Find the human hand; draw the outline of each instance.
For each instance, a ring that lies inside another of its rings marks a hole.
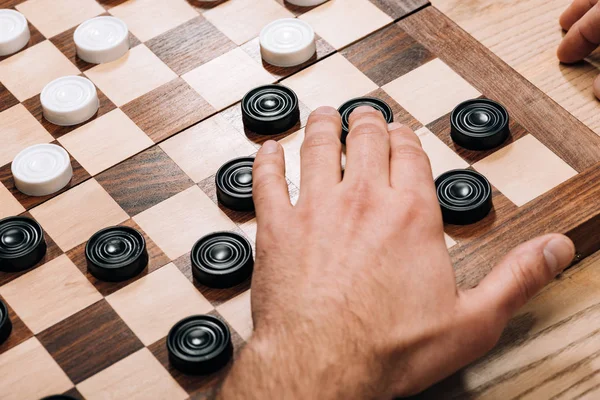
[[[459,292],[444,238],[442,220],[429,161],[416,135],[407,127],[397,123],[387,125],[380,113],[368,107],[357,108],[350,117],[350,133],[347,139],[347,160],[343,180],[341,171],[340,116],[334,108],[323,107],[312,113],[307,124],[301,154],[301,189],[297,205],[291,206],[285,178],[284,150],[274,141],[267,142],[258,153],[253,168],[254,196],[258,225],[256,259],[252,285],[252,310],[255,332],[224,382],[220,398],[386,398],[417,393],[477,358],[493,347],[509,319],[523,304],[566,267],[574,257],[574,246],[568,238],[557,234],[547,235],[525,243],[514,250],[474,289]]]
[[[567,8],[561,16],[559,21],[562,28],[567,31],[565,36],[559,46],[557,53],[559,60],[564,63],[574,63],[582,60],[598,47],[600,43],[600,3],[596,0],[573,0],[572,4]],[[596,97],[600,99],[600,79],[598,76],[593,83],[593,90]]]

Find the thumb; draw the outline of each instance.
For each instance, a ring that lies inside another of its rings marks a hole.
[[[558,234],[550,234],[529,241],[512,250],[481,282],[478,286],[464,293],[468,299],[468,303],[485,313],[492,313],[497,323],[502,326],[530,299],[570,264],[574,257],[575,249],[573,243],[568,237]]]

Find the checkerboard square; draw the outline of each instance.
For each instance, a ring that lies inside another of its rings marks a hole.
[[[182,78],[216,109],[220,110],[240,100],[246,92],[258,86],[274,82],[275,78],[266,71],[262,66],[257,63],[245,52],[241,48],[237,48],[183,75]]]
[[[234,230],[236,226],[202,191],[198,186],[194,186],[174,196],[139,214],[132,219],[149,235],[171,260],[173,260],[190,251],[194,243],[201,237],[212,232],[222,230]]]
[[[0,391],[4,400],[38,399],[46,396],[65,392],[73,386],[70,380],[36,338],[32,338],[0,355]]]
[[[58,140],[80,163],[90,174],[94,175],[153,145],[152,140],[119,109],[116,109],[62,137]]]
[[[0,62],[0,80],[11,93],[20,101],[24,101],[29,98],[40,93],[46,84],[55,79],[63,76],[72,75],[78,75],[80,71],[49,41],[47,40],[38,44]]]
[[[237,47],[232,41],[203,17],[199,16],[159,36],[146,43],[147,47],[151,49],[160,59],[179,75],[183,74]]]
[[[9,108],[10,108],[18,104],[19,104],[19,102],[9,90],[0,82],[0,112],[2,112]]]
[[[121,223],[129,217],[101,186],[93,178],[76,187],[32,209],[31,213],[34,217],[52,237],[63,251],[67,251],[85,241],[93,234],[103,228]]]
[[[300,156],[300,150],[304,139],[305,131],[304,128],[294,133],[279,141],[284,150],[285,156],[286,176],[295,186],[300,187],[301,170],[300,165],[301,161]]]
[[[577,172],[535,138],[531,135],[527,135],[473,165],[475,169],[487,177],[489,181],[517,206],[521,206],[577,174]]]
[[[96,179],[129,215],[136,215],[161,202],[191,187],[194,183],[166,153],[159,146],[155,146],[119,164],[97,176]],[[135,187],[134,192],[130,189]]]
[[[424,127],[416,131],[423,148],[429,157],[434,178],[449,170],[456,169],[461,169],[468,168],[470,165],[447,146],[434,134]]]
[[[27,326],[36,334],[74,314],[92,304],[102,299],[102,295],[98,292],[69,259],[66,255],[61,255],[48,263],[16,279],[0,288],[0,293],[7,301]]]
[[[427,124],[448,113],[461,102],[470,99],[479,97],[480,93],[440,59],[435,59],[396,79],[382,88],[403,107],[423,124]]]
[[[18,215],[26,210],[16,199],[6,187],[0,182],[0,219],[10,216]]]
[[[78,383],[131,354],[144,346],[105,300],[101,300],[44,331],[37,336],[40,341],[67,374],[74,383]]]
[[[8,315],[11,321],[12,328],[11,332],[9,336],[0,346],[0,355],[29,339],[34,336],[29,328],[28,328],[14,311],[8,302],[0,296],[0,300],[2,300],[8,309]]]
[[[159,142],[203,119],[215,112],[214,108],[209,104],[181,78],[177,78],[128,103],[120,108],[155,142]]]
[[[291,18],[295,16],[279,4],[272,0],[237,0],[235,1],[228,1],[210,10],[204,12],[204,16],[221,31],[225,33],[235,44],[240,45],[257,36],[265,25],[277,19],[284,18]]]
[[[47,38],[50,38],[89,19],[105,12],[104,8],[99,5],[95,0],[29,0],[16,6],[17,10],[24,14],[29,21]]]
[[[120,18],[127,24],[130,31],[143,42],[147,41],[196,17],[199,15],[189,4],[186,0],[169,0],[168,5],[162,0],[132,0],[112,8],[109,10],[110,14]]]
[[[444,232],[444,237],[446,245],[448,249],[456,245],[456,243],[450,236],[445,233]]]
[[[233,158],[250,155],[256,152],[256,148],[220,115],[216,115],[163,142],[160,146],[183,170],[189,176],[197,183],[209,176],[213,175],[221,165]],[[202,157],[197,156],[202,153]]]
[[[176,400],[188,398],[187,394],[161,365],[148,349],[144,348],[77,385],[79,392],[88,400],[124,399],[131,400],[163,399]]]
[[[251,313],[251,291],[249,289],[243,293],[217,307],[217,310],[246,342],[249,339],[253,330],[253,325]]]
[[[117,106],[121,106],[143,95],[176,78],[178,76],[143,44],[133,48],[124,56],[113,62],[98,65],[84,73],[92,80]]]
[[[283,81],[282,84],[289,87],[295,91],[301,101],[313,111],[320,106],[331,106],[336,108],[349,99],[364,95],[377,89],[379,87],[340,54],[335,54],[329,57]]]
[[[368,0],[331,0],[298,17],[309,23],[315,30],[318,34],[337,49],[340,49],[385,26],[393,21],[391,17],[386,14]]]
[[[144,345],[148,345],[167,335],[169,330],[177,321],[191,315],[207,313],[212,310],[212,305],[201,295],[187,278],[171,263],[141,278],[133,283],[106,297],[106,299],[131,329],[141,340]]]
[[[12,161],[15,156],[22,150],[31,145],[42,143],[48,143],[52,141],[52,137],[27,110],[21,103],[0,113],[0,129],[2,140],[2,144],[0,147],[0,166]]]

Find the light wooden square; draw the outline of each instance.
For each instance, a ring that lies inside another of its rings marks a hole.
[[[220,110],[238,101],[250,90],[258,86],[274,82],[276,79],[239,47],[206,63],[183,75],[182,78],[216,109]]]
[[[256,152],[256,148],[241,134],[220,115],[216,115],[165,141],[160,146],[180,167],[190,177],[197,183],[214,174],[221,165],[233,158],[250,155]],[[197,156],[202,153],[202,157]]]
[[[292,13],[273,0],[237,0],[225,2],[218,6],[207,11],[203,14],[207,19],[235,43],[240,45],[259,35],[262,28],[269,23],[277,19],[295,17]]]
[[[25,211],[25,209],[16,199],[6,187],[0,182],[0,219],[11,216],[17,215]]]
[[[153,141],[132,121],[120,109],[116,109],[88,123],[60,138],[59,141],[91,175],[95,175],[137,153],[153,145]]]
[[[149,345],[166,336],[173,325],[178,321],[190,315],[203,314],[212,311],[212,306],[174,264],[171,263],[143,277],[122,289],[105,298],[131,329],[140,339],[144,345]]]
[[[489,181],[517,206],[521,206],[576,175],[577,172],[540,142],[533,135],[527,135],[473,165],[475,169],[487,177]]]
[[[190,5],[186,0],[169,0],[167,5],[164,0],[130,0],[109,10],[110,14],[122,19],[127,24],[130,31],[139,39],[143,42],[147,41],[196,17],[199,15]]]
[[[67,256],[64,254],[0,287],[0,293],[29,328],[35,334],[65,319],[92,304],[102,299],[102,296]]]
[[[280,140],[279,142],[282,146],[284,150],[285,158],[286,176],[295,186],[300,187],[301,170],[300,166],[301,161],[300,154],[301,147],[305,136],[305,130],[304,128]]]
[[[54,140],[53,138],[27,109],[22,104],[18,104],[0,113],[0,133],[2,140],[0,147],[0,166],[12,162],[13,158],[22,150],[31,145],[42,143],[48,143]]]
[[[132,48],[126,55],[115,61],[98,65],[84,73],[100,88],[103,93],[119,107],[155,89],[178,77],[175,73],[143,44]]]
[[[250,220],[245,222],[239,226],[240,228],[249,239],[255,243],[256,243],[257,226],[257,222],[255,217]]]
[[[62,250],[67,251],[86,241],[99,230],[106,227],[116,225],[130,218],[104,189],[99,185],[95,179],[91,179],[32,209],[31,214],[44,228]]]
[[[73,385],[65,373],[48,352],[36,338],[33,337],[0,355],[0,392],[3,400],[41,399],[40,398],[69,390]]]
[[[241,294],[217,307],[219,314],[224,317],[227,321],[246,342],[252,334],[253,328],[253,323],[251,313],[251,291],[249,290]]]
[[[425,127],[415,131],[421,142],[422,146],[430,160],[433,176],[435,178],[447,171],[455,169],[461,169],[468,168],[469,164],[451,149],[434,134]]]
[[[389,95],[418,120],[425,125],[452,111],[460,102],[478,97],[482,94],[473,87],[440,59],[435,59],[412,71],[398,78],[382,87]]]
[[[444,237],[446,245],[447,248],[449,249],[455,245],[456,245],[456,243],[454,239],[449,236],[445,233],[444,232]]]
[[[159,400],[175,400],[188,398],[187,394],[147,348],[143,348],[77,385],[78,390],[87,400],[106,400],[113,399],[142,400],[152,399]]]
[[[206,234],[221,230],[233,230],[237,227],[197,185],[192,187],[174,196],[139,214],[133,218],[136,222],[153,240],[172,261],[190,251],[196,241]]]
[[[323,4],[300,16],[299,18],[307,22],[315,29],[316,33],[337,49],[340,49],[393,22],[393,19],[368,0],[331,0]]]
[[[56,35],[65,31],[91,18],[99,15],[105,12],[104,8],[98,4],[95,0],[28,0],[16,6],[17,10],[24,14],[29,21],[47,38],[51,38]]]
[[[295,91],[301,101],[313,111],[320,106],[331,106],[336,108],[346,101],[366,94],[377,89],[379,87],[340,54],[335,54],[298,73],[283,81],[282,84],[289,87]]]
[[[46,40],[0,62],[0,81],[18,100],[22,102],[40,93],[46,84],[55,79],[63,76],[72,75],[77,75],[81,72],[50,41]]]

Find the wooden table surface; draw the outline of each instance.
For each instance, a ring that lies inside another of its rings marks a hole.
[[[566,272],[536,297],[512,320],[495,349],[484,358],[437,385],[419,397],[428,398],[495,399],[600,399],[600,254],[596,253]],[[560,65],[554,54],[563,34],[558,24],[558,17],[571,1],[565,0],[431,0],[434,5],[513,68],[595,132],[600,135],[600,102],[594,98],[591,88],[594,79],[600,72],[600,53],[594,54],[581,64],[574,66]]]

